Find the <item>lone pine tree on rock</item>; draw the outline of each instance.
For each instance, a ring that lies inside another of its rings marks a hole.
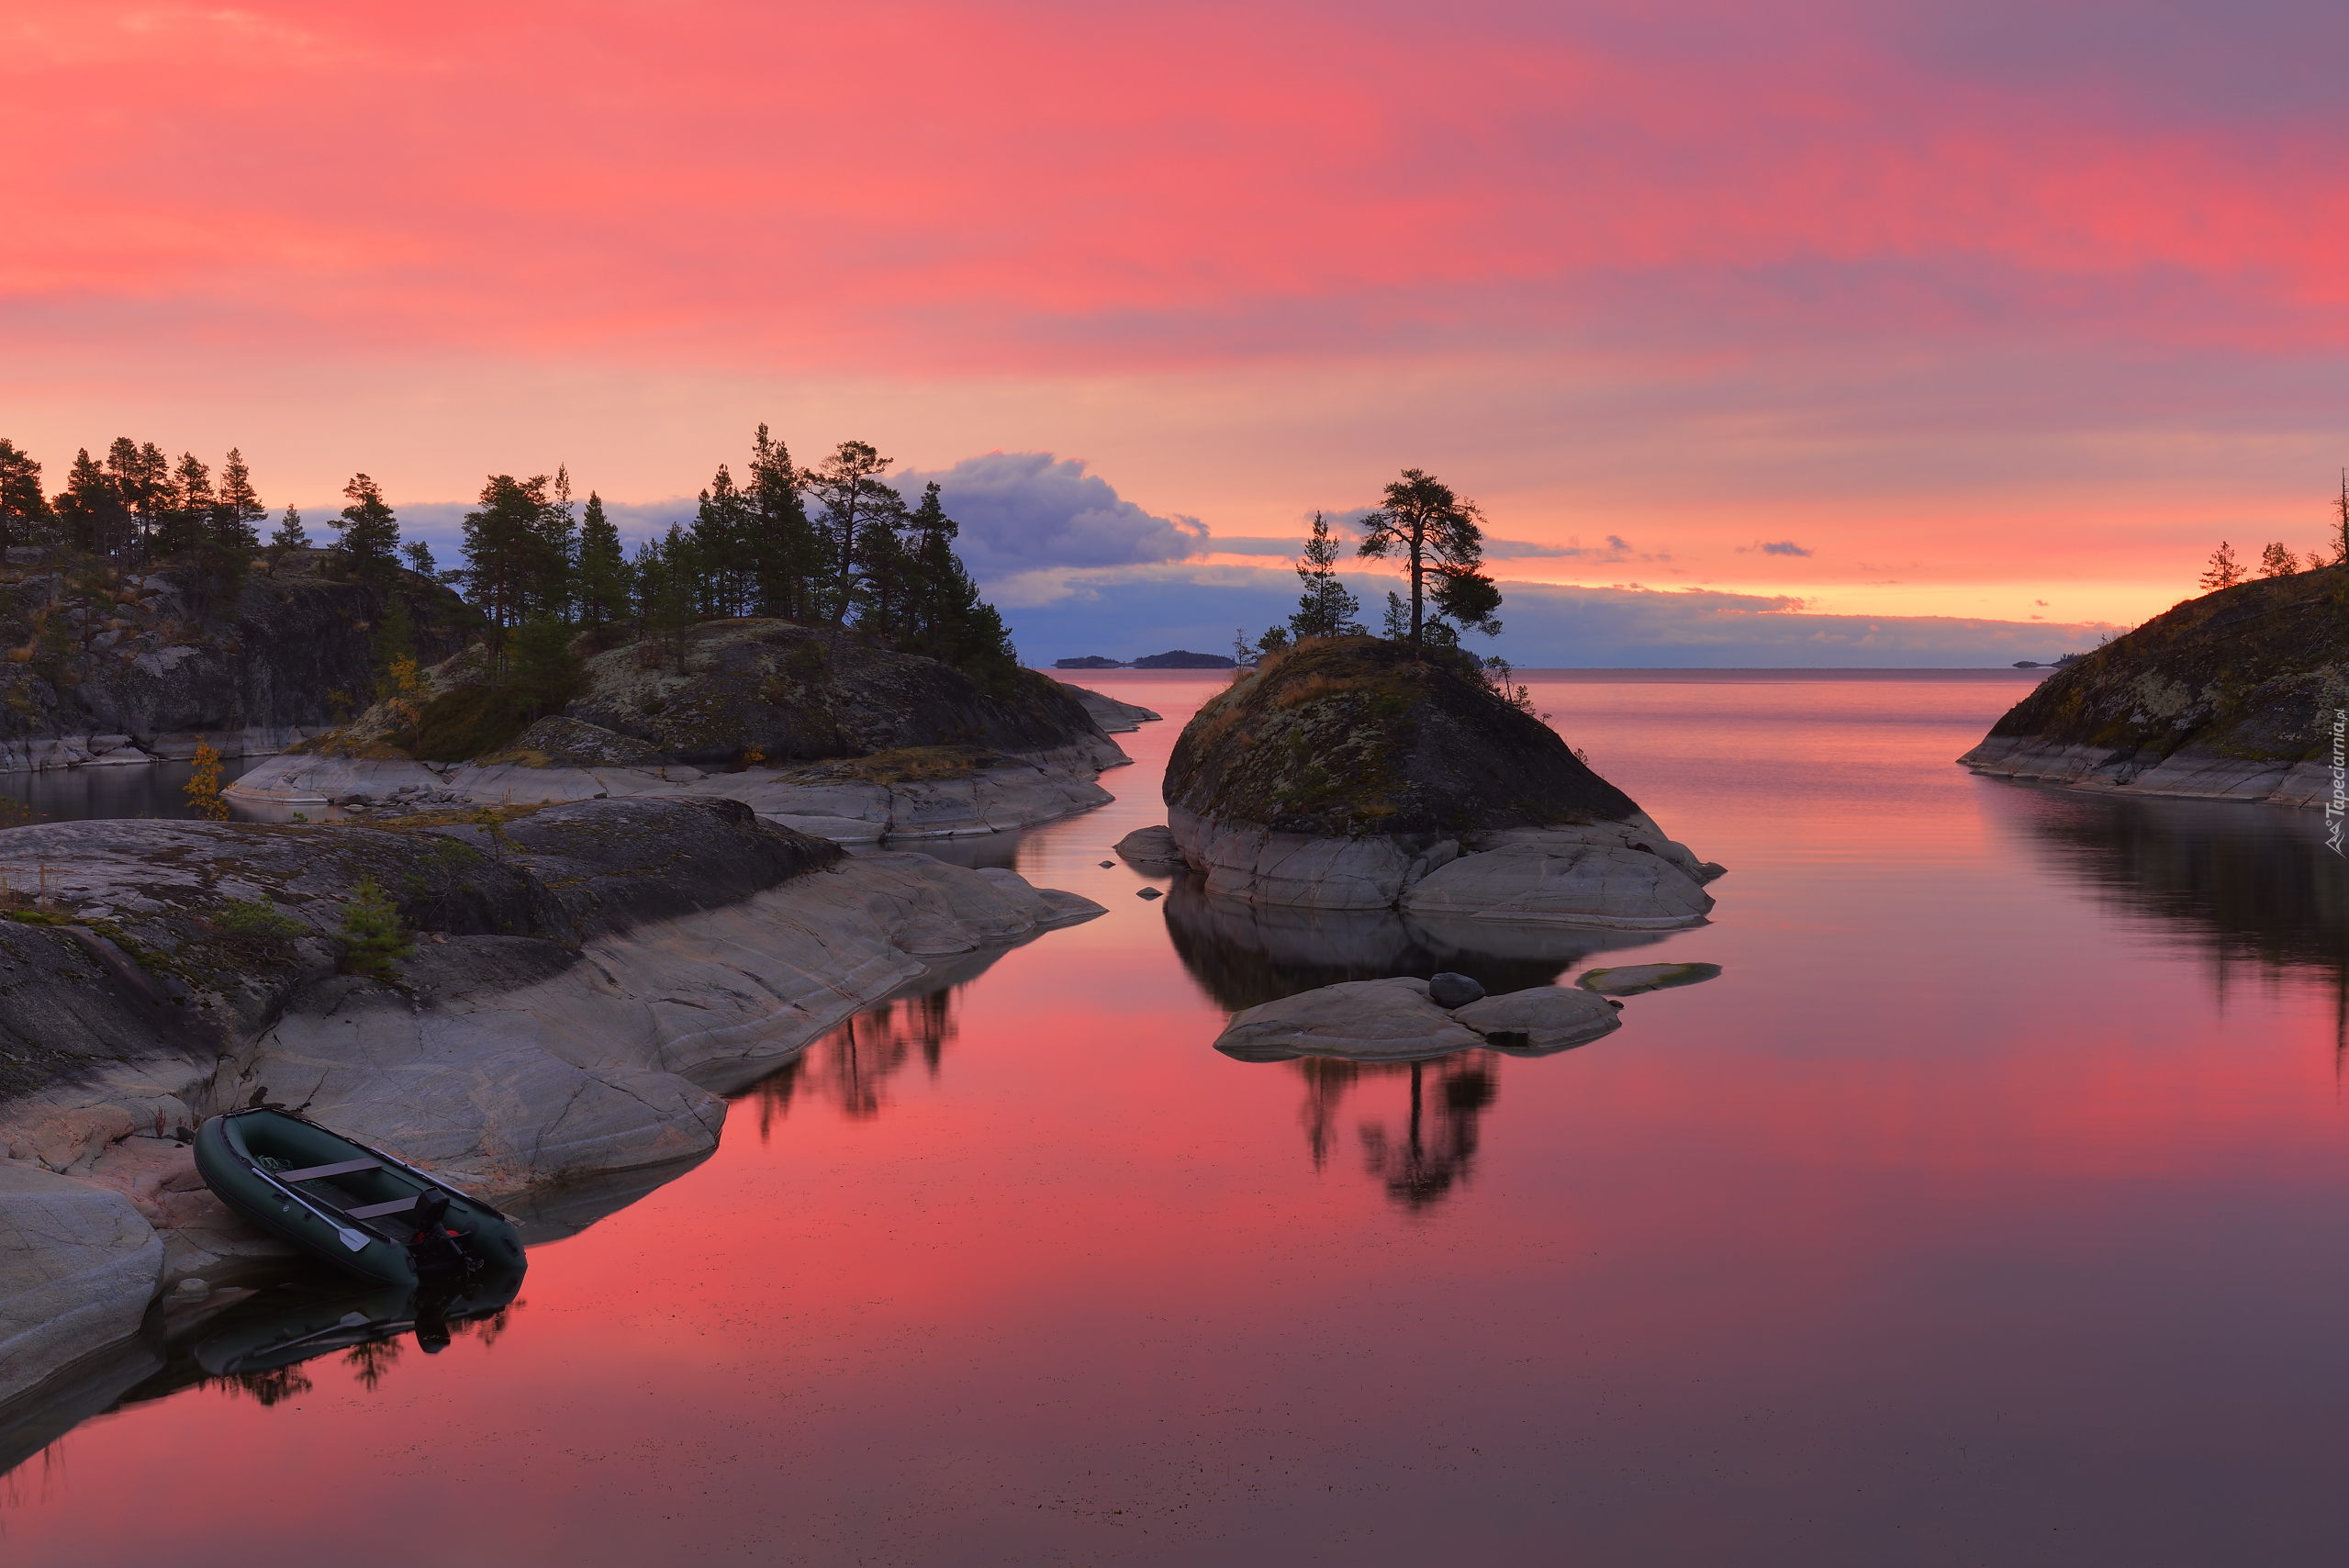
[[[1407,469],[1384,491],[1383,505],[1364,518],[1366,535],[1357,551],[1359,557],[1381,559],[1399,554],[1404,559],[1409,588],[1407,639],[1416,659],[1429,639],[1425,600],[1433,595],[1439,613],[1464,626],[1496,635],[1501,628],[1493,614],[1502,600],[1494,582],[1480,571],[1482,560],[1482,514],[1473,503],[1460,499],[1447,485],[1417,469]],[[1457,633],[1447,624],[1437,642],[1457,642]]]

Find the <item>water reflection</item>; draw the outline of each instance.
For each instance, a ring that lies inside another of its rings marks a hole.
[[[51,822],[132,818],[185,819],[194,816],[184,790],[193,773],[190,763],[178,762],[118,766],[91,766],[0,775],[0,826],[17,820]],[[263,756],[224,758],[220,764],[222,783],[231,782],[270,759]]]
[[[2321,813],[2238,803],[2086,796],[2024,786],[2001,786],[1998,797],[2041,844],[2053,850],[2053,864],[2115,914],[2155,926],[2212,958],[2214,988],[2223,996],[2232,966],[2249,965],[2270,974],[2299,969],[2321,974],[2349,999],[2349,864],[2327,846]]]
[[[108,1350],[84,1375],[50,1381],[0,1410],[0,1469],[14,1469],[86,1419],[205,1386],[270,1407],[315,1388],[320,1358],[332,1357],[361,1388],[375,1391],[412,1344],[429,1356],[468,1335],[490,1346],[509,1327],[525,1271],[488,1271],[460,1282],[416,1288],[380,1285],[310,1270],[255,1285],[226,1287],[192,1305],[168,1298],[152,1308],[140,1336]]]
[[[1493,995],[1551,983],[1567,969],[1598,952],[1624,950],[1660,943],[1668,934],[1517,926],[1471,921],[1428,922],[1391,911],[1314,911],[1210,896],[1197,878],[1181,878],[1169,886],[1163,908],[1172,946],[1189,973],[1218,1005],[1235,1012],[1333,983],[1399,977],[1427,978],[1443,969],[1471,975]]]
[[[1364,1170],[1397,1204],[1413,1212],[1424,1211],[1468,1181],[1480,1143],[1480,1119],[1497,1099],[1497,1060],[1487,1051],[1469,1051],[1434,1061],[1404,1064],[1365,1064],[1327,1058],[1307,1058],[1293,1064],[1307,1086],[1301,1117],[1314,1170],[1325,1170],[1336,1146],[1341,1103],[1364,1080],[1407,1078],[1408,1094],[1399,1127],[1383,1118],[1362,1118],[1355,1127]]]
[[[918,1058],[931,1079],[937,1077],[944,1050],[957,1033],[950,1003],[955,988],[946,987],[897,999],[854,1016],[813,1042],[777,1070],[754,1085],[744,1097],[756,1106],[761,1141],[768,1141],[776,1125],[787,1117],[795,1100],[813,1099],[831,1103],[846,1118],[862,1121],[878,1116],[887,1104],[889,1081]]]

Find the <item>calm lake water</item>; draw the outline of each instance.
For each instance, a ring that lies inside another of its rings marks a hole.
[[[2342,1042],[2349,882],[2311,813],[2077,796],[1975,779],[1951,764],[2030,683],[2009,671],[1884,678],[1537,673],[1538,705],[1672,834],[1728,867],[1714,924],[1608,955],[1570,937],[1485,956],[1431,951],[1381,922],[1321,931],[1212,908],[1192,891],[1100,863],[1128,829],[1162,820],[1158,778],[1177,728],[1219,678],[1133,672],[1082,678],[1167,716],[1128,737],[1113,808],[963,853],[1099,899],[1110,913],[1015,950],[963,984],[877,1008],[735,1103],[712,1159],[534,1253],[520,1302],[432,1357],[414,1344],[316,1359],[273,1381],[157,1384],[72,1431],[0,1482],[0,1553],[21,1562],[439,1564],[750,1562],[2289,1564],[2341,1562],[2349,1535],[2338,1501],[2349,1446],[2349,1268]],[[1630,999],[1616,1034],[1547,1060],[1467,1054],[1412,1070],[1233,1062],[1210,1048],[1229,1009],[1334,978],[1451,966],[1514,985],[1657,958],[1721,964],[1712,983]]]

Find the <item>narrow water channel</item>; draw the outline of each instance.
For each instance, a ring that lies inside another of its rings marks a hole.
[[[1109,913],[869,1011],[733,1102],[717,1155],[666,1184],[547,1207],[520,1299],[430,1353],[414,1338],[330,1353],[263,1377],[168,1376],[65,1434],[0,1482],[0,1555],[28,1562],[640,1563],[1368,1562],[2208,1564],[2333,1561],[2343,1540],[2334,1500],[2349,1424],[2342,1005],[2349,966],[2349,879],[2310,814],[2060,793],[1976,779],[1951,764],[2028,686],[2006,672],[1882,677],[1537,675],[1536,703],[1672,834],[1728,867],[1714,924],[1636,946],[1497,932],[1491,952],[1432,951],[1393,927],[1250,917],[1113,862],[1110,844],[1155,821],[1166,750],[1216,678],[1131,672],[1084,679],[1166,716],[1129,736],[1112,808],[1024,835],[952,847],[1105,903]],[[1562,981],[1624,954],[1721,964],[1713,982],[1631,999],[1615,1035],[1546,1060],[1471,1053],[1413,1068],[1232,1061],[1210,1048],[1229,1010],[1334,979],[1458,967],[1495,987]]]

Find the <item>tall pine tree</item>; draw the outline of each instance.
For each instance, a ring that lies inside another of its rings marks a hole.
[[[342,492],[349,502],[332,523],[340,534],[340,545],[355,575],[367,583],[378,585],[389,581],[397,568],[398,525],[395,513],[383,496],[379,485],[364,473],[354,475]]]
[[[0,548],[45,541],[53,516],[40,485],[42,465],[6,438],[0,438]]]
[[[586,503],[579,533],[576,567],[578,619],[591,633],[600,636],[607,629],[628,619],[631,600],[630,565],[624,554],[616,527],[608,520],[598,494],[592,490]]]
[[[267,511],[252,485],[251,474],[238,448],[230,448],[224,462],[210,529],[210,540],[216,549],[240,561],[260,546],[258,525],[267,518]]]

